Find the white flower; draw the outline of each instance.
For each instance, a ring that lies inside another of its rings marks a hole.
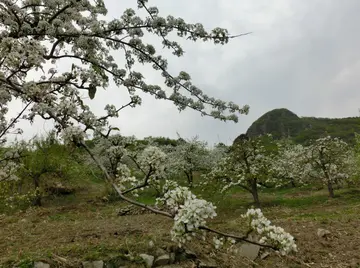
[[[223,237],[219,238],[215,237],[213,239],[214,246],[217,250],[218,249],[223,246],[224,242],[224,238]]]
[[[80,127],[76,126],[71,126],[64,128],[62,132],[62,137],[65,143],[79,143],[83,141],[84,141],[87,136],[86,134]]]
[[[181,187],[174,183],[167,180],[163,188],[165,192],[163,197],[157,199],[157,204],[164,203],[170,210],[175,212],[174,221],[174,225],[171,231],[172,240],[178,243],[181,245],[192,239],[193,234],[199,231],[199,226],[206,226],[206,220],[214,217],[217,215],[215,211],[216,208],[213,204],[202,199],[198,199],[187,187]]]
[[[278,248],[280,253],[284,255],[293,252],[297,252],[297,247],[294,240],[294,237],[287,233],[283,228],[271,225],[271,222],[266,218],[264,216],[260,209],[249,209],[242,217],[249,219],[249,225],[251,229],[255,231],[262,236],[259,241],[259,243],[268,244]]]

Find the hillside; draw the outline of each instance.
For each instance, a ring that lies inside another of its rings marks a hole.
[[[249,136],[256,136],[264,134],[272,134],[275,139],[279,139],[289,137],[297,143],[303,144],[313,139],[316,139],[324,135],[329,135],[334,137],[338,137],[350,143],[354,142],[354,132],[360,133],[360,117],[338,118],[327,118],[305,117],[300,117],[294,113],[284,108],[280,108],[269,111],[256,120],[248,129],[246,133]]]

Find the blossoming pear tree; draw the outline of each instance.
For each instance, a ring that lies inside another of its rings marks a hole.
[[[297,144],[293,144],[289,142],[284,142],[278,144],[279,151],[273,160],[274,164],[272,167],[273,175],[276,179],[274,180],[276,185],[280,186],[289,183],[294,187],[306,183],[308,168],[305,155],[305,149],[303,145]]]
[[[249,138],[245,136],[242,138],[237,140],[231,147],[229,151],[214,167],[206,177],[210,178],[219,179],[223,182],[224,186],[222,190],[223,191],[236,186],[240,187],[252,194],[255,205],[258,207],[260,206],[260,201],[258,193],[258,186],[262,184],[273,183],[273,178],[271,170],[274,163],[273,158],[275,154],[268,146],[273,144],[272,138],[267,136]]]
[[[207,147],[207,143],[200,140],[197,136],[187,140],[185,140],[178,145],[174,147],[167,146],[169,149],[168,155],[169,159],[169,163],[168,170],[174,175],[185,174],[186,176],[189,188],[193,188],[194,176],[194,172],[206,171],[210,168],[209,163],[210,151]]]
[[[4,132],[17,120],[7,122],[6,115],[11,100],[22,101],[25,105],[21,118],[32,122],[38,117],[53,121],[55,128],[61,135],[65,144],[73,144],[83,148],[103,172],[107,182],[112,186],[123,200],[174,220],[172,239],[182,244],[198,232],[207,231],[221,238],[229,237],[238,241],[246,241],[246,237],[222,233],[206,226],[206,219],[216,216],[215,208],[211,203],[196,197],[185,187],[180,187],[171,182],[165,184],[163,204],[168,210],[162,210],[142,203],[132,198],[127,194],[146,186],[132,183],[130,171],[119,162],[116,166],[117,176],[109,172],[97,155],[86,145],[85,140],[89,134],[107,139],[116,128],[110,125],[109,119],[118,117],[121,110],[127,107],[135,107],[141,104],[140,92],[149,94],[159,99],[171,101],[181,111],[189,107],[204,116],[208,116],[225,121],[238,121],[238,114],[248,114],[248,105],[241,107],[232,102],[226,102],[209,96],[192,83],[191,76],[182,70],[178,75],[173,75],[168,72],[168,61],[156,51],[155,46],[145,42],[145,33],[157,36],[165,49],[169,49],[174,55],[179,57],[185,54],[179,43],[169,38],[170,34],[193,41],[211,41],[217,44],[225,44],[232,38],[225,29],[216,28],[209,32],[199,23],[192,24],[172,16],[162,17],[157,7],[149,7],[146,0],[137,0],[137,6],[147,15],[140,17],[134,9],[127,8],[119,18],[108,20],[100,19],[108,13],[103,0],[2,0],[0,4],[0,101],[2,112],[0,119]],[[282,229],[270,227],[270,223],[257,212],[250,211],[247,216],[254,231],[259,230],[267,244],[259,244],[287,253],[297,250],[293,238]],[[129,102],[118,105],[108,104],[104,107],[104,114],[95,114],[87,103],[86,96],[95,101],[97,91],[110,86],[114,86],[128,90]],[[166,155],[157,148],[147,147],[138,161],[150,168],[156,167],[156,175],[161,174],[163,161]],[[142,73],[137,70],[137,64],[148,64],[163,77],[163,85],[149,84]],[[124,61],[115,60],[114,53],[123,52]],[[69,68],[65,71],[58,71],[61,64],[64,68],[69,63]],[[257,154],[256,158],[266,162],[261,154]],[[254,228],[259,224],[265,228]]]
[[[93,151],[97,156],[101,162],[108,171],[112,177],[116,177],[118,174],[119,167],[124,161],[126,157],[132,152],[131,147],[133,147],[136,140],[134,136],[125,137],[117,133],[113,135],[110,135],[106,138],[101,137],[96,137],[93,141],[94,146]],[[92,162],[92,159],[89,160]]]
[[[334,185],[341,183],[348,179],[351,175],[352,166],[351,162],[348,158],[350,152],[348,144],[340,139],[327,136],[316,140],[312,144],[307,147],[307,160],[311,167],[308,173],[310,177],[319,181],[326,185],[329,193],[329,197],[334,198]]]

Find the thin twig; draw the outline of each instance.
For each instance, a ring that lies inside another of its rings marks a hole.
[[[27,104],[21,111],[12,121],[2,132],[0,135],[0,137],[1,139],[12,126],[20,117],[26,110],[28,107],[32,102],[31,101],[27,103]]]

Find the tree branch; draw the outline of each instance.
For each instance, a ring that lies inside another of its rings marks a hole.
[[[270,248],[275,250],[279,249],[275,247],[270,245],[263,244],[247,239],[248,236],[238,236],[221,232],[210,228],[205,226],[200,226],[199,229],[207,231],[211,233],[213,233],[226,237],[232,238],[236,240],[247,242],[252,244],[267,248]]]
[[[98,63],[82,57],[75,55],[64,55],[56,56],[44,55],[44,58],[48,60],[51,59],[72,58],[74,58],[94,65],[102,69],[108,73],[119,79],[123,82],[125,82],[125,80],[121,77],[117,75],[112,71]],[[194,107],[189,104],[185,102],[186,103],[179,101],[175,101],[172,99],[168,97],[162,95],[155,92],[149,92],[150,94],[165,100],[172,101],[172,102],[180,104],[186,107],[194,110],[200,112],[202,116],[205,116],[214,117],[214,116],[204,111],[200,108]],[[131,86],[144,92],[144,88],[134,84],[131,85]],[[212,105],[211,103],[204,101],[205,104]],[[198,97],[199,100],[202,101],[202,99]],[[128,86],[123,85],[126,87]]]
[[[20,117],[26,110],[28,107],[32,102],[31,101],[27,103],[27,104],[20,112],[12,121],[0,134],[0,137],[1,139],[12,126]]]

